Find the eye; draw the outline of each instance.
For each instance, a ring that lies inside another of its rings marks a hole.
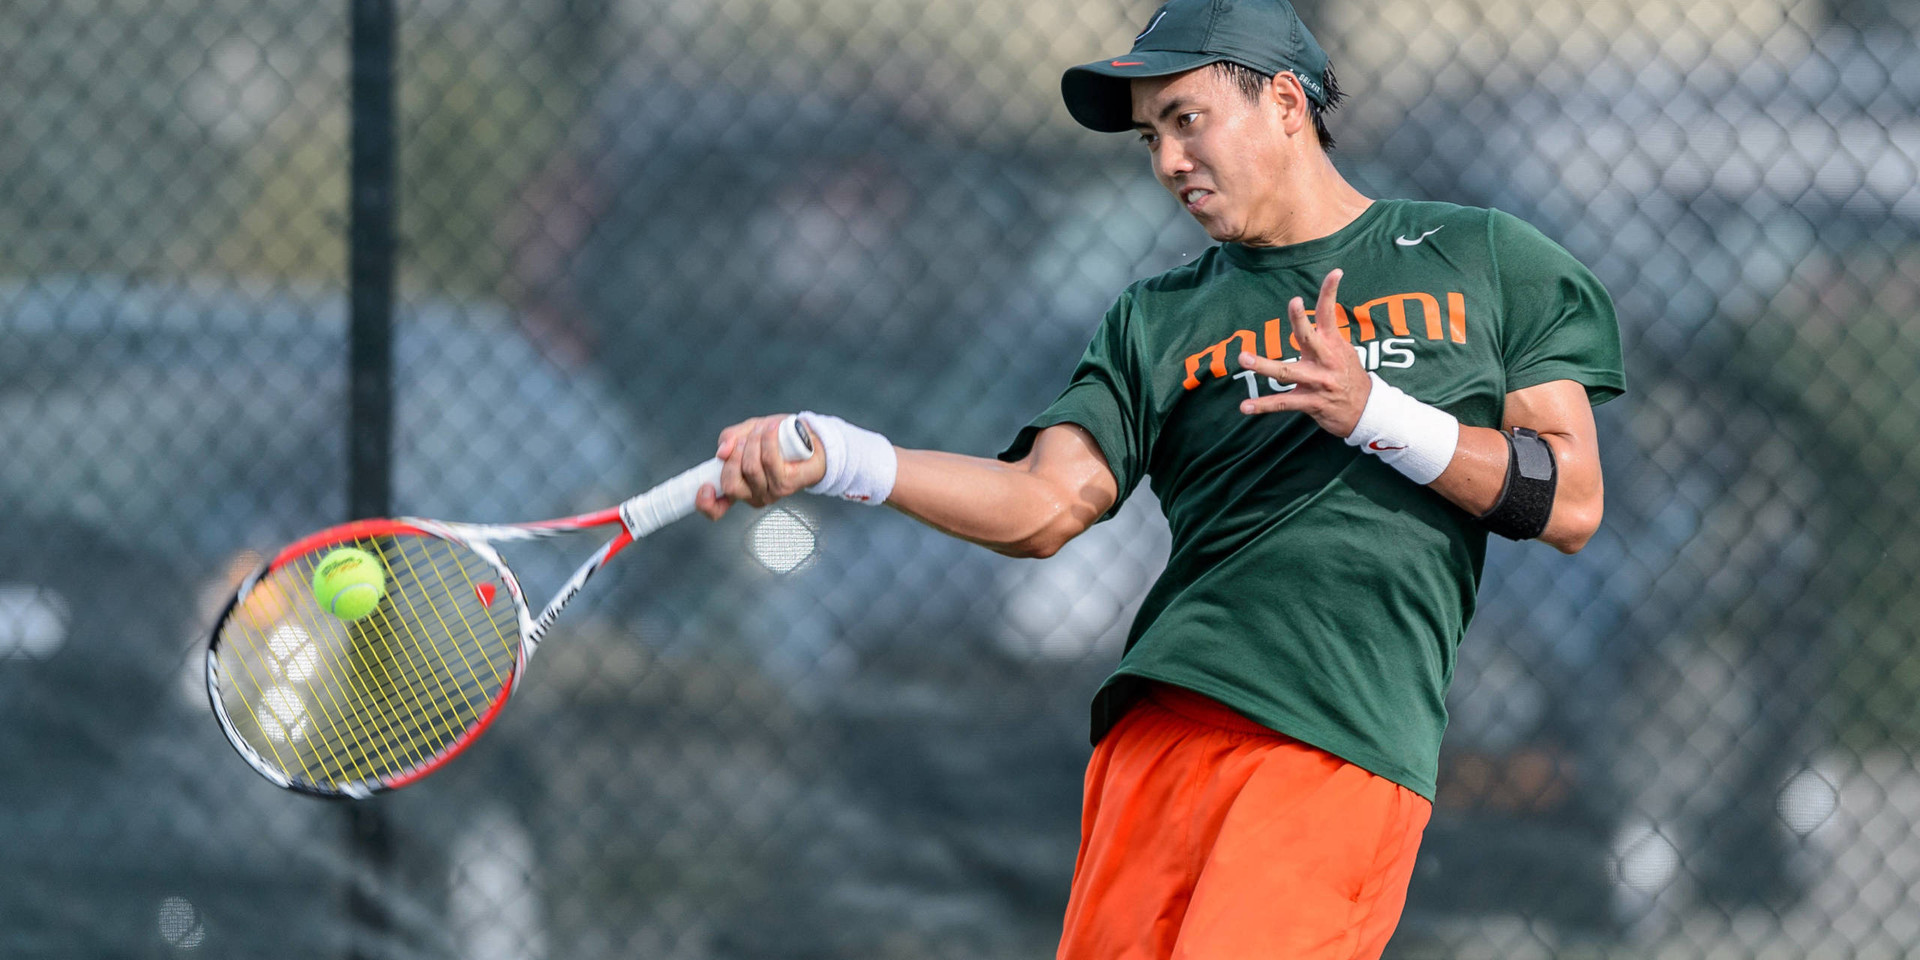
[[[1198,112],[1188,112],[1178,116],[1176,122],[1183,127],[1191,125],[1198,117]]]
[[[1152,146],[1157,142],[1158,136],[1151,132],[1141,131],[1138,138],[1140,142]]]

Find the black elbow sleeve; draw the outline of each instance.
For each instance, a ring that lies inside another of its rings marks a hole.
[[[1557,483],[1557,463],[1550,446],[1532,429],[1516,427],[1506,437],[1509,447],[1509,463],[1504,487],[1494,507],[1477,519],[1491,532],[1510,539],[1520,540],[1537,538],[1546,528],[1552,509]]]

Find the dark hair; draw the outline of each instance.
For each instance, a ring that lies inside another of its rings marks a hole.
[[[1322,80],[1326,94],[1326,102],[1324,106],[1308,98],[1308,111],[1320,146],[1325,150],[1333,150],[1336,141],[1325,124],[1325,114],[1337,108],[1344,100],[1344,93],[1340,90],[1330,63],[1323,73]],[[1262,73],[1255,69],[1233,61],[1221,60],[1211,64],[1238,86],[1248,99],[1257,102],[1263,95],[1272,79],[1272,75]]]

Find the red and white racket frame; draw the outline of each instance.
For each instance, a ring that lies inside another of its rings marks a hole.
[[[616,506],[570,517],[514,524],[476,524],[407,517],[358,520],[318,531],[289,544],[239,584],[210,629],[204,665],[210,705],[229,743],[257,773],[282,788],[319,797],[338,799],[361,799],[416,782],[459,756],[494,723],[504,705],[525,677],[525,666],[564,607],[582,590],[588,580],[622,550],[659,529],[694,512],[697,493],[703,485],[718,486],[723,461],[712,458]],[[219,695],[221,675],[218,656],[221,628],[261,581],[287,563],[333,545],[398,534],[435,537],[466,548],[492,567],[514,606],[521,639],[510,677],[476,722],[422,764],[391,777],[378,777],[330,787],[287,776],[265,760],[237,731]],[[550,538],[615,524],[622,528],[590,556],[560,588],[537,617],[532,615],[519,581],[493,546],[497,543]],[[788,460],[804,460],[813,454],[812,442],[796,416],[784,419],[778,433],[781,452]]]

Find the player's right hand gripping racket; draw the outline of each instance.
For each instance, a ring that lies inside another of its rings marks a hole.
[[[613,508],[562,519],[506,525],[455,523],[415,518],[361,520],[315,532],[287,546],[239,585],[211,631],[205,666],[210,704],[228,740],[254,770],[281,787],[324,797],[362,798],[415,782],[456,757],[490,725],[523,678],[527,662],[564,607],[609,559],[637,540],[693,512],[699,487],[718,483],[722,462],[714,458]],[[615,524],[623,528],[579,567],[537,616],[531,614],[518,580],[494,548],[498,542],[542,538]],[[347,620],[323,608],[313,586],[317,563],[340,548],[356,548],[379,559],[385,591],[369,613]],[[812,442],[793,416],[779,426],[780,452],[791,461],[812,456]]]

